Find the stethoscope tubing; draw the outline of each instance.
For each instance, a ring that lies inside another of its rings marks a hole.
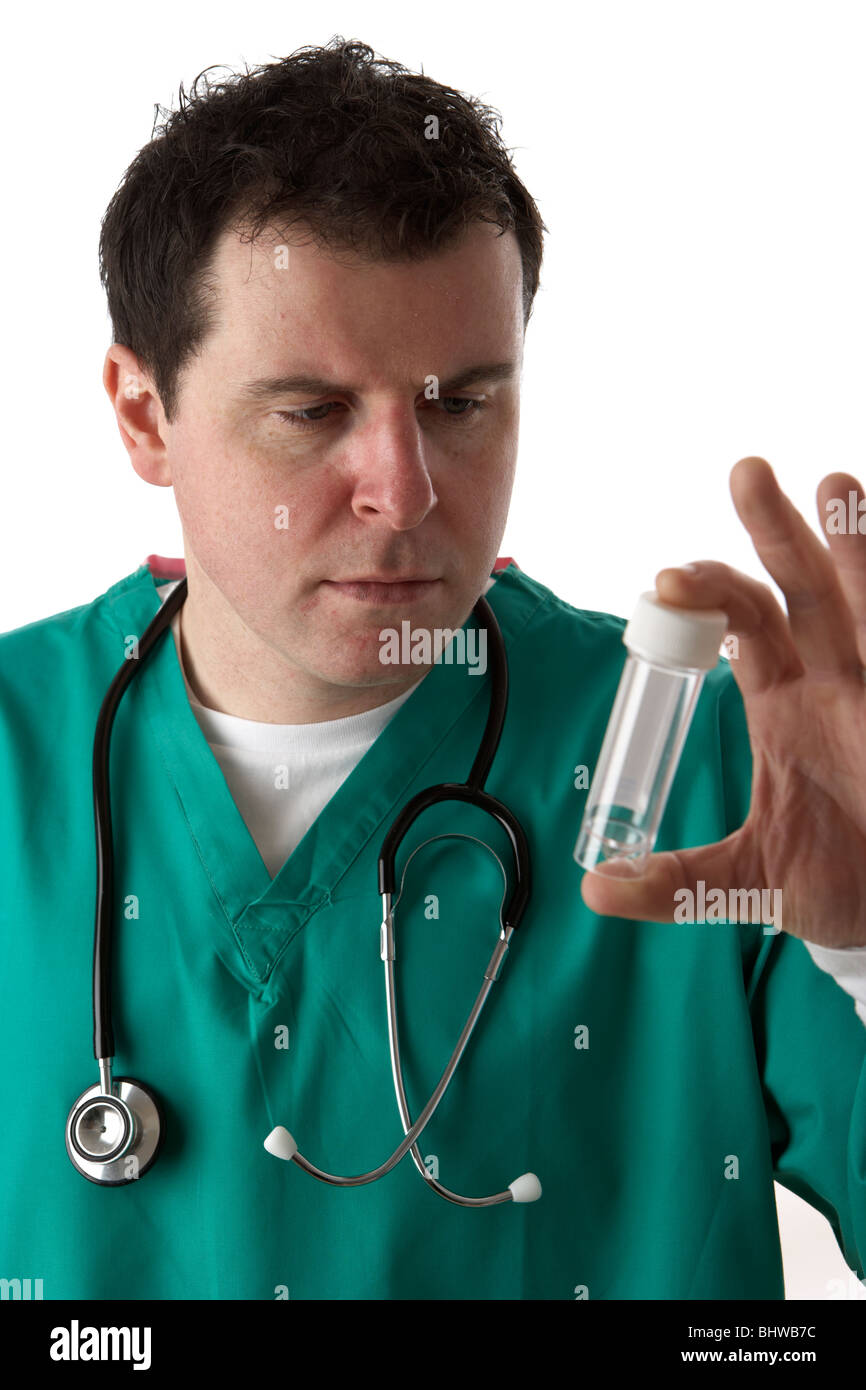
[[[98,1062],[113,1059],[115,1052],[111,1004],[112,917],[114,866],[111,822],[109,754],[111,733],[119,702],[142,662],[147,658],[187,596],[188,579],[184,577],[166,600],[139,640],[136,656],[127,658],[117,672],[104,698],[97,721],[93,754],[93,794],[96,841],[96,904],[93,961],[93,1056]]]
[[[445,783],[425,789],[412,798],[388,830],[378,860],[379,891],[384,905],[379,948],[384,963],[389,1044],[393,1081],[405,1138],[384,1163],[364,1174],[349,1176],[328,1174],[301,1155],[289,1132],[279,1127],[267,1139],[265,1146],[321,1181],[338,1186],[362,1185],[384,1176],[411,1150],[414,1163],[429,1186],[448,1201],[467,1206],[486,1206],[510,1200],[535,1200],[541,1189],[533,1174],[524,1175],[507,1191],[481,1198],[467,1198],[450,1191],[429,1174],[416,1143],[444,1096],[498,975],[512,936],[524,914],[532,890],[528,842],[523,828],[507,807],[483,789],[499,744],[507,708],[508,670],[504,644],[496,617],[483,595],[472,610],[492,640],[489,710],[481,742],[466,783]],[[500,934],[481,987],[446,1068],[418,1119],[412,1123],[407,1103],[400,1054],[394,970],[394,895],[396,853],[411,825],[429,807],[447,799],[469,802],[495,818],[507,835],[514,860],[514,887],[500,909]],[[96,843],[96,900],[93,959],[93,1051],[99,1067],[100,1084],[89,1088],[74,1104],[67,1121],[67,1150],[76,1168],[92,1181],[117,1186],[131,1179],[117,1174],[120,1161],[139,1147],[147,1158],[140,1171],[149,1169],[161,1147],[164,1125],[156,1097],[140,1082],[111,1076],[114,1047],[111,1002],[112,912],[114,873],[110,799],[110,738],[116,712],[123,694],[187,597],[187,578],[183,577],[141,636],[136,654],[127,658],[117,672],[103,700],[96,725],[93,755],[93,790]],[[94,1114],[100,1106],[122,1120],[122,1137],[108,1158],[81,1147],[78,1117]],[[145,1109],[146,1121],[136,1114],[135,1106]],[[275,1147],[270,1143],[278,1133],[281,1137]]]

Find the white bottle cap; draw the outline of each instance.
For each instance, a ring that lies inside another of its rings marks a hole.
[[[631,652],[652,662],[676,669],[696,669],[707,671],[714,668],[719,658],[719,648],[728,629],[728,615],[720,609],[688,609],[663,603],[654,589],[641,594],[634,612],[623,633],[623,641]]]

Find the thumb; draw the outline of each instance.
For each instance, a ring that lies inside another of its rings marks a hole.
[[[671,851],[650,855],[646,861],[643,872],[636,876],[628,861],[613,860],[599,866],[597,870],[585,872],[581,881],[581,893],[584,903],[596,914],[671,923],[682,900],[674,898],[678,891],[685,889],[696,895],[698,882],[702,879],[707,893],[712,889],[721,889],[727,895],[729,889],[756,886],[744,883],[737,869],[738,856],[736,852],[740,838],[739,830],[720,842],[685,850]]]

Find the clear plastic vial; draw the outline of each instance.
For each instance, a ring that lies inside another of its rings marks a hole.
[[[573,858],[585,869],[625,877],[640,877],[652,851],[706,671],[714,669],[728,625],[728,615],[719,609],[687,609],[662,603],[655,591],[643,592],[622,636],[628,652],[590,788]]]

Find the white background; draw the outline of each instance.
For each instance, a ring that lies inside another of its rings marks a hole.
[[[503,138],[550,231],[526,347],[518,479],[502,553],[575,605],[627,615],[660,567],[706,557],[721,559],[772,584],[733,508],[726,480],[737,458],[760,453],[817,533],[816,486],[825,473],[842,468],[865,481],[863,388],[866,359],[866,204],[864,200],[866,11],[861,3],[726,0],[722,3],[574,3],[405,5],[366,0],[303,7],[152,0],[147,4],[22,5],[6,30],[3,253],[6,359],[0,535],[0,631],[91,600],[153,553],[183,555],[172,491],[149,487],[131,469],[100,377],[111,332],[97,271],[98,222],[128,162],[151,135],[154,103],[173,104],[178,86],[211,64],[250,66],[341,34],[495,106],[503,115]],[[800,1200],[779,1188],[788,1297],[825,1297],[866,1293],[848,1274],[828,1224]]]

